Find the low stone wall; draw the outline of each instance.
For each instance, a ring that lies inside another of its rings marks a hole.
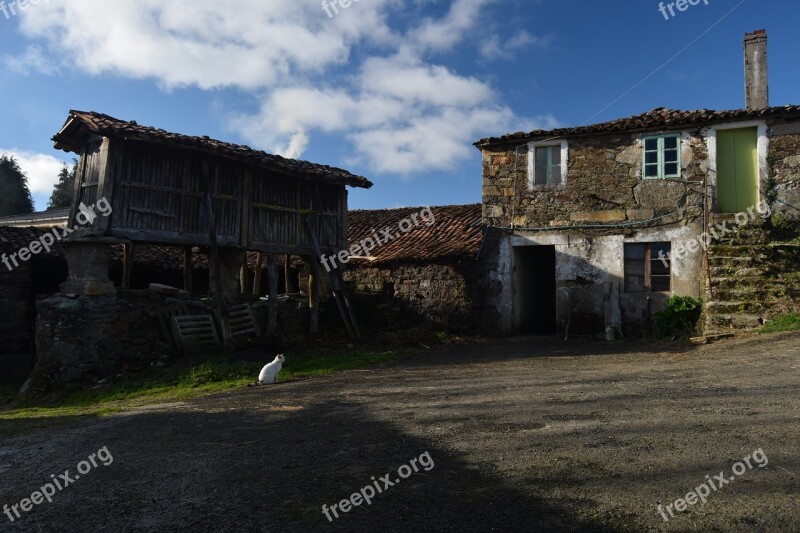
[[[343,276],[353,296],[358,315],[368,326],[393,325],[423,325],[457,331],[464,331],[475,327],[477,294],[481,280],[479,264],[467,261],[453,261],[437,263],[405,263],[376,266],[350,266]]]
[[[31,274],[28,263],[22,265],[9,273],[1,264],[3,271],[0,275],[0,341],[0,382],[15,382],[23,380],[28,374],[33,364],[33,358],[32,303]]]
[[[160,329],[157,314],[188,302],[152,291],[126,291],[124,298],[112,297],[71,297],[60,295],[39,302],[37,306],[36,335],[37,362],[32,373],[28,394],[44,392],[52,385],[111,375],[119,372],[140,370],[160,359],[156,351]]]

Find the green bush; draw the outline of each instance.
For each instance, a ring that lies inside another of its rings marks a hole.
[[[654,314],[654,332],[657,337],[666,337],[683,333],[690,335],[696,331],[697,324],[702,313],[703,300],[685,296],[679,296],[675,295],[665,302],[665,310]]]

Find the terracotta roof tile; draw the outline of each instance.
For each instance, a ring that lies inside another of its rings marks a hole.
[[[596,134],[620,132],[628,132],[657,129],[676,129],[689,126],[700,126],[715,123],[740,120],[749,120],[763,118],[795,115],[800,117],[800,106],[792,105],[781,107],[776,107],[754,110],[741,109],[724,111],[703,110],[687,111],[659,108],[643,114],[592,125],[550,130],[535,130],[527,133],[521,132],[495,137],[483,139],[474,144],[479,148],[511,142],[527,141],[545,137],[575,137]]]
[[[122,138],[195,150],[232,159],[292,176],[302,176],[321,181],[349,185],[353,187],[370,188],[373,184],[364,177],[355,175],[342,169],[300,160],[288,159],[244,146],[219,141],[205,136],[201,137],[184,135],[137,124],[135,121],[128,122],[101,113],[72,110],[68,119],[61,131],[52,138],[57,149],[78,153],[80,149],[79,142],[87,133],[115,138]]]
[[[349,228],[348,235],[351,245],[358,243],[384,229],[390,230],[397,238],[376,248],[371,253],[370,263],[375,264],[404,261],[428,261],[446,258],[473,258],[477,255],[482,238],[482,229],[480,225],[482,214],[482,208],[480,204],[440,206],[432,207],[434,223],[430,227],[424,221],[407,233],[402,234],[399,228],[401,221],[421,212],[425,208],[419,207],[379,210],[356,210],[350,212],[348,220]],[[352,264],[366,260],[355,260]]]

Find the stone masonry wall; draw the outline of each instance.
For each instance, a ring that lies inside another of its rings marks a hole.
[[[351,267],[344,274],[344,278],[352,294],[360,315],[375,327],[383,323],[389,325],[415,325],[422,324],[457,331],[463,331],[474,327],[476,318],[475,303],[478,299],[477,293],[480,289],[480,270],[476,261],[460,261],[420,264],[403,263],[374,267]]]
[[[0,275],[0,341],[0,382],[14,382],[23,380],[28,374],[33,364],[33,341],[31,321],[32,317],[32,294],[30,264],[24,263],[10,273],[6,271],[5,267],[0,266],[4,270]]]
[[[774,135],[770,140],[770,153],[768,159],[771,169],[772,182],[767,185],[772,189],[766,192],[768,199],[773,206],[776,213],[781,213],[793,218],[800,218],[800,166],[800,123],[791,128],[788,124],[774,128],[774,132],[794,131],[796,134]]]
[[[126,371],[136,371],[160,360],[156,352],[160,329],[157,314],[176,306],[187,304],[185,300],[146,290],[142,291],[127,291],[124,297],[71,297],[60,295],[39,302],[37,306],[36,335],[37,360],[26,392],[35,394],[46,391],[51,385],[74,382],[90,378],[99,378]]]
[[[517,152],[512,145],[495,151],[484,150],[483,165],[483,191],[484,221],[495,226],[508,227],[513,222],[520,227],[562,226],[579,223],[607,223],[648,219],[692,205],[702,205],[701,186],[685,182],[702,181],[706,172],[707,148],[698,130],[682,138],[682,180],[642,180],[641,175],[642,143],[640,135],[608,135],[569,141],[568,175],[565,185],[528,186],[528,155],[527,146]]]

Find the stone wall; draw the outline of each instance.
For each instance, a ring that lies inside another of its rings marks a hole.
[[[474,328],[479,318],[479,304],[482,279],[480,265],[475,261],[445,261],[430,263],[399,263],[371,267],[367,266],[349,267],[343,276],[353,297],[359,318],[367,327],[421,325],[455,331],[464,331]]]
[[[42,393],[52,385],[74,382],[90,378],[99,378],[126,371],[137,371],[159,361],[159,355],[156,351],[160,329],[157,315],[179,305],[186,305],[189,301],[147,290],[143,291],[126,291],[125,297],[71,297],[59,295],[41,301],[37,304],[36,341],[37,360],[27,393]]]
[[[800,124],[793,125],[782,125],[773,128],[773,135],[770,140],[770,154],[768,159],[771,169],[771,178],[766,195],[775,212],[793,218],[800,218]],[[785,134],[785,132],[795,132],[792,134]]]
[[[642,135],[608,135],[569,141],[568,174],[566,184],[530,186],[528,180],[528,147],[507,147],[500,149],[485,149],[483,156],[483,190],[484,222],[495,226],[508,227],[513,223],[519,227],[563,226],[580,223],[607,223],[645,220],[689,206],[702,204],[702,186],[686,182],[702,181],[705,174],[707,154],[705,141],[698,130],[684,135],[682,141],[682,180],[645,180],[641,179]]]
[[[0,275],[0,341],[0,382],[15,382],[23,380],[28,374],[33,364],[33,336],[32,317],[33,303],[30,264],[24,263],[9,273],[4,266],[0,265],[3,271]]]

